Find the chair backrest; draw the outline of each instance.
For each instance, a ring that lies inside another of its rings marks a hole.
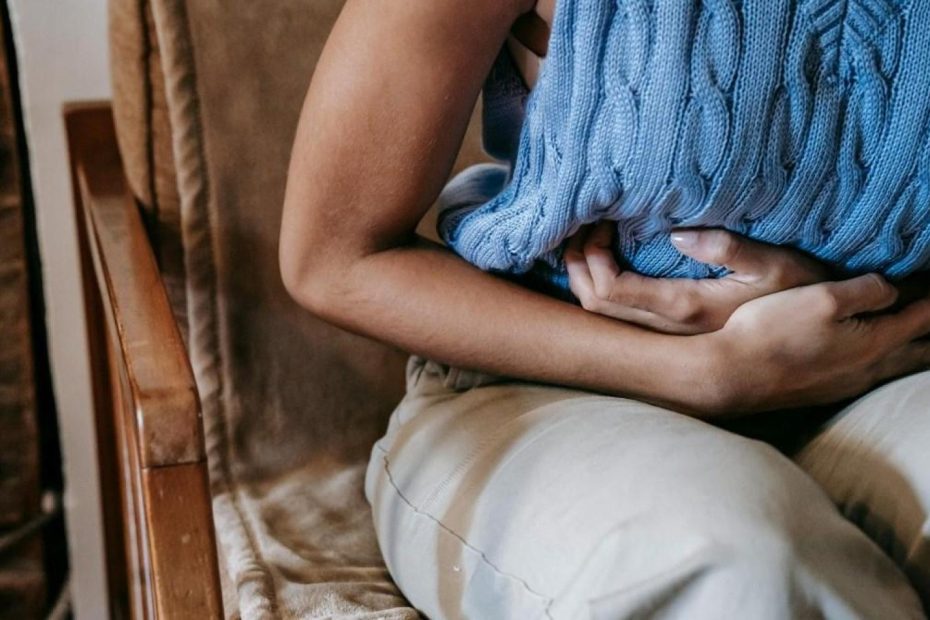
[[[402,393],[404,354],[321,323],[291,301],[281,284],[277,261],[277,238],[289,154],[302,100],[320,51],[343,0],[195,0],[110,0],[115,112],[120,145],[130,185],[142,207],[175,311],[184,329],[203,402],[208,448],[213,463],[244,477],[275,475],[297,465],[310,454],[325,451],[340,459],[361,457],[384,428],[385,418]],[[476,130],[471,129],[458,168],[482,158]]]

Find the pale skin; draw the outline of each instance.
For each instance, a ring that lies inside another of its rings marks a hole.
[[[284,210],[280,250],[282,278],[293,297],[310,311],[335,324],[440,362],[532,381],[566,385],[660,404],[704,419],[805,405],[825,404],[861,393],[883,381],[929,367],[930,298],[893,308],[899,291],[878,274],[831,282],[827,269],[790,250],[765,246],[719,231],[674,235],[680,250],[702,261],[730,266],[734,276],[721,281],[653,280],[620,270],[609,253],[610,224],[583,230],[571,240],[567,255],[572,287],[583,307],[564,303],[479,271],[442,247],[415,236],[415,228],[446,182],[484,78],[517,19],[534,10],[551,23],[553,3],[528,0],[410,0],[402,3],[348,0],[322,55],[308,92],[294,146]],[[525,40],[525,46],[544,54],[544,42]]]

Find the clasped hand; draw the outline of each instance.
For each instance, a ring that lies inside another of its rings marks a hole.
[[[569,240],[564,253],[571,289],[586,310],[669,334],[698,336],[706,341],[709,379],[720,381],[718,409],[744,411],[828,403],[860,394],[879,382],[930,368],[930,298],[925,278],[911,281],[907,287],[918,292],[905,301],[900,290],[878,274],[836,281],[829,269],[798,251],[767,245],[721,230],[685,230],[672,233],[672,243],[684,254],[706,264],[725,266],[731,273],[724,278],[700,280],[651,278],[621,269],[612,252],[616,222],[604,222],[585,228]]]

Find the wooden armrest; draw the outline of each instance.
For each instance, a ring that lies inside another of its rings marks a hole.
[[[113,315],[105,317],[115,328],[134,403],[141,463],[144,468],[204,461],[205,457],[199,399],[188,356],[171,309],[152,250],[133,197],[127,188],[108,105],[68,106],[65,112],[73,162],[76,188],[80,195],[88,240],[101,293],[106,299],[105,309]]]
[[[64,111],[70,151],[94,391],[97,436],[107,550],[108,580],[112,616],[142,618],[221,618],[222,608],[200,404],[190,363],[136,204],[124,177],[109,104],[69,105]]]

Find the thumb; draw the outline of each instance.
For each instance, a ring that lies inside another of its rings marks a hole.
[[[683,254],[703,263],[725,267],[739,276],[748,276],[750,280],[761,279],[773,273],[780,272],[787,284],[794,286],[811,283],[819,280],[815,264],[799,254],[789,249],[758,242],[725,230],[715,229],[684,229],[671,232],[671,242]]]
[[[868,274],[859,277],[837,282],[832,282],[824,284],[827,289],[832,312],[837,319],[844,320],[863,313],[876,312],[886,309],[893,305],[898,297],[898,290],[879,274]]]
[[[751,272],[761,267],[761,262],[757,255],[765,252],[764,246],[724,230],[714,229],[699,230],[695,229],[686,229],[672,232],[671,241],[680,252],[700,262],[711,265],[724,266],[733,271]]]

